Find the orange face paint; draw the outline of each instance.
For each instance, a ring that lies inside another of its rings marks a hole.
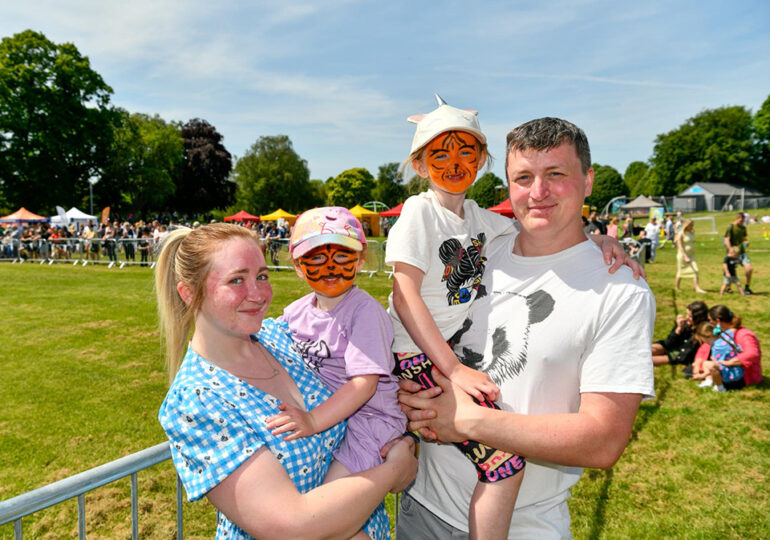
[[[430,141],[425,148],[425,161],[431,180],[441,188],[451,193],[464,193],[474,181],[480,164],[478,144],[476,138],[469,133],[458,131],[451,131],[442,133]]]
[[[357,270],[360,257],[359,252],[333,244],[328,244],[317,247],[296,260],[306,280],[313,290],[327,297],[335,297],[344,293],[353,285]]]

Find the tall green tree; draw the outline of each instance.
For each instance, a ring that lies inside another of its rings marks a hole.
[[[328,202],[327,200],[326,185],[323,180],[317,179],[310,179],[311,203],[307,208],[326,206]]]
[[[754,116],[753,123],[755,133],[757,150],[756,155],[755,182],[754,186],[764,193],[770,193],[770,95],[768,97]]]
[[[232,167],[231,155],[224,146],[222,135],[206,120],[195,118],[190,120],[180,128],[184,147],[183,162],[180,175],[172,205],[177,212],[189,214],[199,214],[215,208],[222,210],[234,202],[235,184],[229,178]]]
[[[372,196],[376,183],[374,178],[368,170],[364,168],[353,168],[342,172],[337,176],[327,181],[326,186],[327,194],[330,204],[337,206],[351,207],[372,200]]]
[[[105,169],[101,180],[94,188],[94,196],[100,207],[108,205],[124,214],[130,211],[141,217],[147,217],[150,213],[174,209],[172,199],[181,170],[183,158],[183,142],[178,124],[164,122],[162,118],[139,113],[130,114],[122,110],[120,124],[115,130],[110,163]]]
[[[689,119],[680,127],[665,134],[658,135],[651,160],[661,185],[662,192],[652,194],[671,196],[679,193],[695,182],[722,182],[746,185],[753,185],[752,165],[755,152],[753,137],[753,116],[744,106],[733,106],[704,111]]]
[[[407,182],[405,185],[405,197],[407,198],[411,196],[419,194],[426,191],[430,188],[430,181],[428,178],[424,178],[417,174],[414,174]]]
[[[0,177],[9,204],[15,207],[23,205],[39,213],[52,213],[56,205],[68,206],[80,203],[89,190],[88,178],[99,173],[105,165],[112,138],[115,113],[110,106],[111,89],[91,67],[88,59],[71,43],[55,44],[40,33],[27,30],[0,41]]]
[[[628,165],[623,176],[623,180],[629,190],[631,196],[635,197],[641,194],[641,188],[642,180],[649,169],[649,165],[647,163],[640,161],[634,161]]]
[[[284,135],[260,137],[236,164],[233,171],[236,184],[236,202],[238,207],[253,213],[263,214],[271,212],[279,208],[294,213],[313,207],[315,199],[310,185],[308,163],[296,153],[288,136]]]
[[[469,189],[467,193],[467,198],[475,200],[481,208],[488,208],[496,204],[497,190],[497,186],[503,186],[503,181],[492,172],[487,172],[475,181],[473,185]]]
[[[378,170],[378,174],[375,187],[373,193],[373,199],[384,203],[390,207],[392,207],[403,201],[405,197],[405,187],[403,181],[403,175],[400,169],[400,164],[396,162],[391,162],[380,166]]]
[[[593,164],[594,174],[594,179],[592,193],[586,200],[586,204],[594,206],[600,211],[614,198],[620,196],[628,196],[630,191],[617,170],[610,166],[597,164]]]

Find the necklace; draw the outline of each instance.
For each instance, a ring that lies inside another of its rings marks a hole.
[[[269,380],[275,377],[279,374],[279,370],[273,366],[271,375],[264,377],[251,376],[241,375],[231,372],[235,376],[240,379],[261,380]],[[270,365],[270,362],[266,354],[262,352],[261,348],[259,346],[259,342],[253,337],[251,337],[251,342],[256,346],[259,353],[268,365]]]

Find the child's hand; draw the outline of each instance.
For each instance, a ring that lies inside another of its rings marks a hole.
[[[317,433],[314,424],[312,413],[306,411],[293,406],[282,403],[277,406],[283,412],[266,419],[267,428],[272,430],[271,433],[277,435],[288,432],[293,432],[283,438],[285,441],[289,441],[304,437],[310,436]]]
[[[496,401],[500,393],[499,389],[487,374],[468,367],[459,363],[449,376],[449,379],[467,393],[479,401],[483,401],[486,397],[491,401]]]

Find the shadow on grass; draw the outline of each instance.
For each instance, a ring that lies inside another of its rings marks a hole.
[[[597,474],[604,476],[604,480],[602,481],[600,493],[598,495],[598,500],[594,514],[593,523],[587,538],[599,538],[605,523],[605,517],[607,505],[609,498],[609,491],[613,481],[614,472],[612,468],[608,470],[596,471]]]

